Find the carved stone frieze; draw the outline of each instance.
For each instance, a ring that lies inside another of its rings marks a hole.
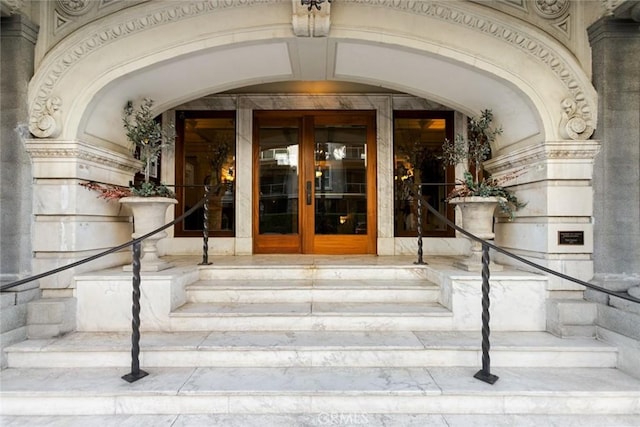
[[[534,4],[535,6],[534,10],[542,17],[548,19],[554,19],[562,16],[569,10],[570,4],[569,0],[536,0]]]
[[[53,160],[57,159],[64,160],[64,159],[77,161],[78,160],[109,167],[129,174],[133,174],[140,170],[140,161],[128,156],[110,151],[81,142],[58,141],[52,140],[44,142],[40,140],[28,140],[25,142],[26,150],[34,162],[43,159]]]
[[[526,147],[495,158],[490,159],[483,163],[485,167],[491,174],[498,174],[513,170],[531,166],[537,163],[545,162],[549,160],[582,160],[589,161],[594,160],[600,149],[600,143],[597,141],[574,142],[570,141],[548,142]]]

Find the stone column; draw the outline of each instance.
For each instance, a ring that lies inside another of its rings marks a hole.
[[[4,284],[30,275],[32,271],[32,251],[31,238],[32,216],[32,180],[30,160],[23,144],[22,135],[28,115],[27,106],[27,97],[28,83],[33,74],[35,45],[38,31],[38,27],[22,15],[13,15],[1,18],[0,29],[1,56],[0,65],[1,132],[0,139],[0,210],[1,214],[0,229],[0,283]],[[27,335],[27,307],[29,302],[39,297],[40,293],[37,282],[30,282],[0,294],[0,349],[25,339]],[[7,361],[3,350],[0,354],[0,367],[5,368]]]
[[[609,289],[628,293],[636,297],[640,296],[640,194],[640,60],[640,1],[627,1],[619,6],[611,16],[604,17],[589,27],[588,34],[592,49],[593,83],[599,94],[599,125],[594,136],[602,141],[602,151],[595,164],[594,177],[594,240],[595,244],[594,257],[595,276],[593,282]],[[598,302],[598,335],[619,348],[618,368],[636,376],[640,375],[640,367],[637,362],[640,358],[640,305],[612,296],[588,290],[585,295],[588,299]]]
[[[27,100],[28,83],[33,74],[34,60],[34,52],[38,28],[26,18],[20,15],[15,15],[2,18],[0,27],[1,31],[0,39],[2,56],[1,65],[1,88],[0,92],[2,100],[1,119],[1,132],[0,203],[2,210],[0,249],[1,281],[12,281],[30,274],[32,270],[31,264],[32,186],[31,164],[23,143],[23,132],[27,132],[26,125],[28,117]]]
[[[628,2],[613,15],[603,18],[595,23],[588,29],[593,55],[593,82],[599,94],[599,124],[595,137],[602,141],[602,151],[596,161],[594,173],[594,216],[595,220],[594,237],[594,263],[596,281],[610,288],[623,291],[640,284],[640,263],[638,259],[640,252],[640,187],[638,179],[640,175],[640,60],[640,2]]]

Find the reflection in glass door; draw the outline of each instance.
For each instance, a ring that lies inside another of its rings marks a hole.
[[[367,176],[366,165],[367,131],[366,126],[356,125],[316,125],[314,130],[315,138],[314,164],[315,186],[315,234],[367,234]]]
[[[375,253],[375,235],[375,114],[371,112],[256,112],[254,138],[254,248],[254,253],[320,253],[324,254]]]

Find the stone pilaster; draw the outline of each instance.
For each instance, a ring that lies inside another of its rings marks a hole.
[[[599,143],[595,141],[550,141],[518,150],[491,160],[484,164],[495,177],[515,176],[506,183],[527,206],[517,212],[513,222],[504,217],[495,225],[496,244],[546,267],[586,281],[593,277],[593,226],[592,179],[594,159],[599,151]],[[581,291],[582,287],[555,277],[549,279],[549,291]],[[501,262],[515,264],[509,259],[500,257]]]
[[[131,225],[129,221],[129,213],[125,212],[117,200],[109,201],[98,198],[98,193],[81,187],[80,183],[90,181],[127,186],[140,164],[127,155],[100,148],[78,141],[66,141],[43,139],[26,140],[27,150],[33,162],[33,175],[34,235],[33,250],[35,255],[34,268],[39,273],[80,260],[128,241],[131,237]],[[42,279],[40,285],[44,297],[58,298],[73,296],[72,277],[80,272],[130,263],[130,249]]]

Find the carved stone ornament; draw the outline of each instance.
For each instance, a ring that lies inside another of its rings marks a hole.
[[[23,8],[25,4],[25,0],[0,0],[1,3],[3,3],[3,13],[5,4],[8,9],[10,14],[15,14],[19,13],[22,8]]]
[[[576,101],[571,98],[567,98],[562,101],[561,105],[563,110],[560,126],[560,135],[565,138],[576,140],[587,140],[592,136],[594,129],[590,122],[586,120],[578,109]]]
[[[321,8],[319,9],[305,5],[299,0],[292,0],[293,11],[292,16],[292,24],[294,34],[299,37],[324,37],[328,36],[331,23],[330,20],[330,10],[331,4],[328,2],[323,2]]]
[[[29,124],[29,131],[38,138],[55,138],[61,133],[61,114],[60,110],[62,102],[60,98],[54,96],[46,99],[41,109],[34,111],[30,117]]]
[[[569,0],[536,0],[534,4],[536,12],[541,16],[548,19],[554,19],[560,17],[568,11],[570,4]]]
[[[81,15],[87,12],[91,6],[91,2],[87,0],[57,0],[57,5],[60,10],[68,15],[77,16]]]

